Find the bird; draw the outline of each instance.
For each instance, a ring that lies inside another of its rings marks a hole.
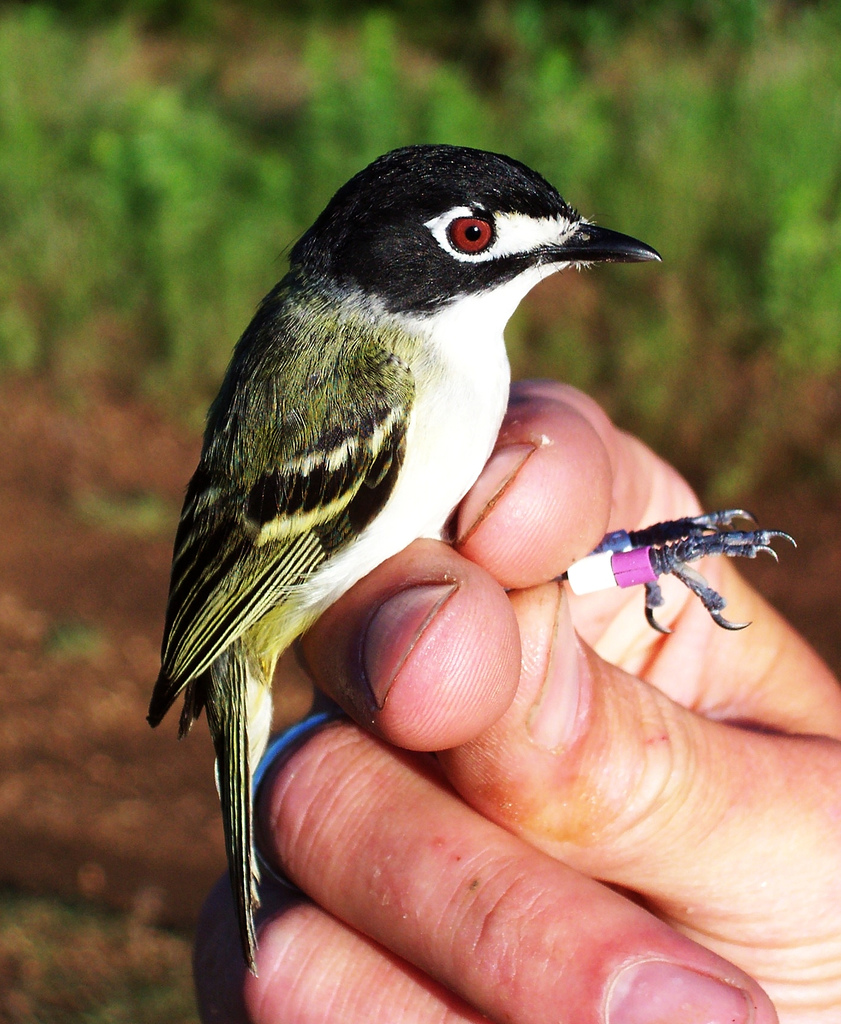
[[[184,696],[178,735],[184,736],[204,708],[214,745],[227,857],[245,965],[256,974],[255,911],[259,904],[251,783],[271,730],[271,681],[279,655],[352,585],[417,538],[444,537],[445,525],[492,453],[509,397],[510,371],[502,329],[522,299],[539,281],[564,268],[602,262],[658,261],[657,251],[632,237],[596,225],[580,215],[541,174],[505,155],[451,145],[414,145],[388,152],[345,183],[290,251],[288,273],[262,301],[236,345],[218,395],[209,408],[199,464],[187,488],[175,540],[160,667],[147,718],[156,727],[179,696]]]

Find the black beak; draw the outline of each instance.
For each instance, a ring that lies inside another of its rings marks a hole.
[[[660,261],[661,257],[657,251],[645,244],[629,236],[595,225],[583,223],[570,238],[561,245],[549,249],[553,262],[627,262]]]

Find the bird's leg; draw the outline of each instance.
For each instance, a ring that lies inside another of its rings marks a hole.
[[[573,564],[565,575],[575,593],[586,593],[612,586],[625,587],[644,583],[646,592],[646,617],[650,625],[661,632],[669,632],[656,621],[654,611],[664,603],[658,580],[663,575],[672,575],[681,580],[699,599],[717,624],[726,629],[740,629],[749,624],[731,622],[722,615],[726,602],[689,563],[707,556],[743,557],[754,558],[762,551],[778,558],[772,544],[777,537],[796,543],[787,533],[775,530],[738,531],[730,529],[734,520],[743,519],[755,522],[753,515],[741,509],[730,509],[659,523],[636,531],[617,531],[607,535],[591,555]]]

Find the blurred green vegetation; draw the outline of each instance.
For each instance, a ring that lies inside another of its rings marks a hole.
[[[148,395],[197,424],[255,303],[284,271],[283,253],[350,173],[393,146],[420,141],[451,142],[505,151],[542,171],[586,216],[650,242],[665,256],[662,266],[606,268],[552,282],[519,314],[508,333],[516,373],[560,377],[590,390],[617,418],[673,460],[709,495],[725,499],[774,480],[805,478],[835,488],[841,480],[841,12],[833,3],[787,5],[763,0],[572,3],[427,1],[392,5],[243,2],[219,5],[197,0],[77,0],[60,6],[0,4],[0,372],[46,373],[63,387],[81,387],[89,377]]]

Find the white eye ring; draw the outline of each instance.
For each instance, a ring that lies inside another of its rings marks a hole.
[[[425,223],[440,246],[453,257],[463,262],[470,262],[489,258],[489,254],[493,248],[493,244],[475,253],[465,252],[455,246],[452,241],[450,233],[451,225],[458,220],[466,218],[472,218],[487,220],[487,217],[478,218],[476,212],[468,207],[455,207]]]

